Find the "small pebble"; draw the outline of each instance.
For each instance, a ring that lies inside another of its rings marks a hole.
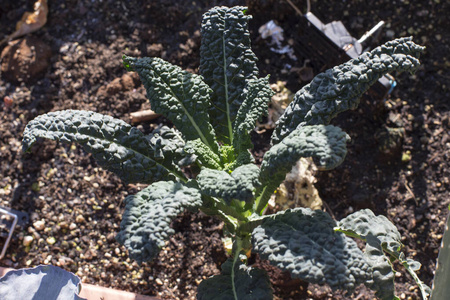
[[[411,161],[412,157],[411,158],[411,153],[408,149],[407,151],[402,153],[402,159],[401,157],[402,162],[407,162]]]
[[[64,249],[69,249],[70,245],[67,241],[62,241],[61,244],[61,248]]]
[[[74,223],[72,223],[69,225],[69,229],[72,230],[76,229],[77,227],[78,226]]]
[[[32,236],[25,236],[23,239],[23,246],[28,247],[26,246],[30,246],[34,239]]]
[[[392,39],[395,35],[395,31],[391,30],[387,30],[385,34],[387,37],[387,38]]]
[[[33,226],[34,228],[39,231],[43,230],[45,227],[45,222],[44,220],[40,220],[35,222],[34,221]]]
[[[59,223],[59,225],[61,228],[62,229],[67,229],[68,227],[68,223],[64,221],[63,221]]]
[[[84,223],[85,221],[85,217],[84,219],[83,215],[77,215],[76,218],[76,223]]]
[[[163,284],[162,280],[158,278],[156,278],[155,281],[157,285],[162,286]]]
[[[51,245],[55,244],[56,243],[56,239],[53,237],[48,237],[46,240],[47,243]]]

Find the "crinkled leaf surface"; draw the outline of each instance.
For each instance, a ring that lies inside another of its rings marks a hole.
[[[196,156],[197,160],[200,164],[200,165],[205,167],[219,170],[222,169],[221,161],[220,157],[209,148],[199,139],[195,140],[187,141],[184,150],[188,155],[192,155]]]
[[[211,99],[212,106],[210,110],[211,121],[214,127],[219,140],[230,145],[233,139],[232,124],[235,119],[240,106],[244,100],[242,94],[246,85],[246,80],[255,79],[259,73],[256,64],[257,59],[255,55],[251,50],[250,35],[248,29],[248,21],[251,17],[244,14],[245,7],[236,6],[231,8],[225,7],[217,7],[213,8],[204,14],[201,27],[202,40],[200,50],[201,54],[199,71],[203,76],[206,83],[212,88],[213,92]]]
[[[65,110],[41,115],[29,122],[24,131],[23,144],[23,150],[27,151],[36,141],[38,137],[67,142],[75,142],[81,144],[87,152],[91,153],[101,166],[115,173],[124,181],[130,183],[140,182],[147,183],[168,178],[174,178],[170,174],[180,174],[175,166],[171,169],[167,166],[172,166],[171,161],[165,162],[157,161],[154,157],[154,151],[142,132],[119,119],[93,112],[72,110]]]
[[[228,259],[222,266],[222,270],[221,275],[214,276],[201,282],[198,288],[197,299],[200,300],[229,300],[233,299],[240,300],[271,300],[273,299],[270,281],[265,271],[255,268],[247,267],[239,261],[233,266],[232,259]],[[232,270],[234,267],[234,275]],[[233,280],[234,282],[234,289],[233,286]]]
[[[170,128],[166,126],[161,126],[153,131],[148,137],[150,145],[154,148],[154,156],[156,160],[161,160],[164,162],[178,162],[183,159],[191,155],[187,155],[183,150],[186,143],[182,136],[180,132],[174,128]]]
[[[233,199],[237,199],[243,201],[250,201],[254,196],[254,192],[259,183],[258,179],[259,175],[259,168],[253,164],[247,164],[249,165],[244,165],[237,168],[230,174],[225,171],[204,168],[197,177],[198,185],[203,194],[214,197],[218,197],[223,199],[228,202]]]
[[[243,92],[244,101],[239,109],[235,121],[234,119],[233,128],[234,134],[233,145],[236,153],[240,153],[252,148],[254,148],[250,138],[249,132],[255,128],[256,121],[263,115],[267,115],[268,109],[268,104],[271,98],[274,93],[269,84],[268,77],[249,80],[246,87]]]
[[[313,157],[317,159],[319,163],[319,167],[326,169],[331,169],[339,165],[344,159],[347,152],[346,147],[346,143],[349,139],[348,135],[339,128],[331,125],[326,126],[322,125],[306,126],[296,129],[280,143],[273,146],[270,150],[265,153],[261,166],[260,180],[263,185],[267,185],[276,188],[284,180],[286,175],[301,157]]]
[[[318,210],[314,211],[308,208],[297,208],[285,211],[263,220],[262,224],[254,229],[252,236],[253,249],[264,259],[268,260],[274,265],[284,270],[288,270],[292,276],[309,282],[321,284],[327,283],[334,289],[338,288],[351,291],[359,284],[371,279],[372,271],[363,254],[354,241],[343,234],[332,229],[336,226],[335,221],[327,214]]]
[[[424,48],[413,43],[410,38],[401,38],[389,42],[345,63],[328,70],[318,75],[307,85],[297,92],[293,100],[279,120],[272,137],[272,144],[278,143],[298,126],[322,124],[326,125],[339,113],[349,109],[355,109],[359,103],[359,99],[379,78],[392,71],[415,71],[420,64],[418,58]]]
[[[219,150],[222,163],[224,167],[223,170],[230,172],[240,166],[253,163],[255,162],[253,157],[249,150],[240,149],[244,151],[236,152],[234,147],[230,145],[222,145]]]
[[[192,188],[180,183],[160,181],[152,184],[135,195],[129,196],[125,199],[125,209],[120,226],[121,229],[116,239],[128,249],[130,257],[140,262],[152,260],[163,246],[170,235],[174,234],[174,230],[170,226],[171,221],[186,208],[193,208],[202,205],[201,193],[195,188]]]
[[[187,140],[193,140],[200,138],[209,148],[217,150],[217,146],[213,128],[209,121],[208,110],[210,106],[210,95],[212,91],[199,75],[190,73],[181,69],[181,68],[159,58],[135,58],[123,56],[124,63],[128,70],[132,70],[137,72],[147,91],[147,95],[150,101],[153,110],[158,113],[162,114],[172,121],[175,126],[183,133]]]
[[[365,253],[368,263],[372,266],[373,272],[373,282],[367,285],[371,288],[376,291],[376,296],[381,299],[386,300],[390,300],[394,299],[395,295],[395,288],[394,283],[395,275],[393,271],[392,267],[388,259],[385,255],[381,246],[378,239],[372,235],[368,235],[366,241],[366,246]]]
[[[345,218],[338,222],[339,229],[353,232],[365,239],[366,236],[372,235],[378,238],[381,245],[390,252],[400,254],[401,242],[401,236],[396,227],[383,215],[375,216],[371,210],[367,209],[363,209],[349,215]]]
[[[386,217],[381,215],[377,216],[369,209],[364,209],[351,214],[337,223],[339,230],[351,236],[358,237],[366,241],[366,255],[374,271],[373,276],[373,284],[371,288],[377,291],[377,296],[383,299],[389,299],[394,293],[394,288],[393,284],[394,276],[394,272],[388,262],[388,258],[380,256],[384,253],[380,249],[385,251],[397,259],[407,268],[410,273],[413,273],[420,268],[420,263],[410,260],[406,260],[404,254],[400,251],[401,245],[401,236],[397,229]],[[428,293],[429,288],[421,282],[415,274],[411,274],[419,285],[423,293]]]
[[[34,268],[14,270],[10,271],[0,279],[0,299],[5,300],[34,300],[38,299],[53,300],[84,300],[78,296],[80,288],[80,279],[72,273],[55,266],[47,265],[41,265]]]
[[[241,151],[238,155],[235,160],[230,163],[225,164],[224,169],[224,170],[229,171],[235,170],[237,168],[244,165],[255,163],[254,157],[252,155],[249,150],[244,150],[246,151]]]

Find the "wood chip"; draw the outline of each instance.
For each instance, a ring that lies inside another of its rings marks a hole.
[[[152,120],[157,118],[161,116],[162,115],[158,114],[151,110],[142,110],[144,111],[140,111],[131,113],[130,114],[131,123],[138,123]]]

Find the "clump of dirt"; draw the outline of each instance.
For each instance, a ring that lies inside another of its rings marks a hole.
[[[22,39],[11,41],[3,50],[0,57],[1,63],[1,71],[4,77],[9,81],[19,84],[22,82],[28,83],[33,80],[37,80],[46,71],[50,64],[50,59],[52,55],[50,47],[44,42],[32,36],[28,36]]]

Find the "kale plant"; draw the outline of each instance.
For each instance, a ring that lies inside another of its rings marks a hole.
[[[252,145],[250,134],[259,118],[266,113],[272,93],[267,77],[260,79],[256,63],[257,59],[251,48],[246,7],[216,7],[205,13],[201,27],[202,38],[199,75],[190,73],[159,58],[136,58],[124,56],[123,61],[127,70],[137,72],[146,89],[153,110],[171,120],[175,128],[160,127],[149,136],[120,120],[94,112],[69,110],[49,113],[39,116],[28,124],[24,133],[23,148],[28,151],[38,137],[80,144],[96,159],[99,165],[117,174],[126,183],[149,183],[148,187],[125,199],[126,206],[117,240],[127,248],[130,257],[140,262],[154,260],[174,230],[170,228],[171,221],[185,209],[198,210],[221,219],[225,225],[225,234],[233,239],[232,256],[222,265],[222,274],[203,281],[198,288],[198,299],[272,299],[272,288],[265,272],[247,265],[247,255],[252,252],[281,269],[290,271],[292,277],[349,291],[362,283],[374,290],[381,299],[395,299],[393,262],[397,260],[406,267],[417,282],[425,299],[429,290],[414,274],[421,264],[405,258],[401,250],[401,235],[385,216],[376,216],[369,210],[358,211],[337,222],[323,211],[306,208],[291,209],[271,215],[264,215],[268,200],[300,157],[313,157],[322,169],[333,169],[344,160],[349,136],[339,128],[329,124],[332,118],[343,111],[356,108],[363,93],[384,74],[397,70],[414,72],[420,64],[418,58],[423,49],[408,38],[401,38],[387,43],[352,60],[318,75],[298,92],[278,123],[271,140],[272,146],[265,154],[259,168],[250,152]],[[189,165],[199,166],[198,172],[188,176],[182,170]],[[360,250],[353,238],[362,240],[366,243],[365,251]]]

